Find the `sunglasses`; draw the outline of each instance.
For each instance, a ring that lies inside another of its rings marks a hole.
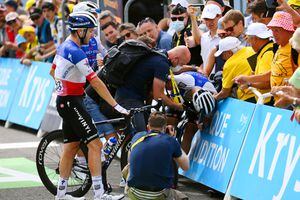
[[[8,20],[7,25],[11,25],[15,23],[16,23],[16,19],[10,21],[9,22]]]
[[[234,25],[225,29],[224,30],[224,31],[229,32],[233,32],[234,31],[234,27],[238,24],[234,24]]]
[[[131,35],[131,33],[129,32],[123,35],[122,36],[122,37],[129,38]]]
[[[180,21],[183,21],[185,17],[181,16],[182,17],[171,17],[172,22],[173,21],[178,21],[176,20]]]

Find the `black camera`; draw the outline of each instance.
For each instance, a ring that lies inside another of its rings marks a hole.
[[[277,0],[265,0],[267,8],[271,9],[269,8],[273,9],[271,8],[275,8],[279,5],[277,1]]]

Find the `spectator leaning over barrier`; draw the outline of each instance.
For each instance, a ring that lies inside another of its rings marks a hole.
[[[275,10],[269,10],[267,7],[265,0],[256,0],[249,4],[249,5],[247,8],[247,13],[250,14],[253,22],[259,22],[267,25],[271,20],[273,15],[274,15]]]
[[[29,10],[30,18],[36,25],[37,29],[37,34],[40,45],[40,47],[38,51],[40,55],[38,55],[38,57],[48,53],[48,52],[53,50],[54,48],[55,50],[55,46],[52,35],[51,34],[51,29],[49,21],[45,19],[42,13],[42,9],[33,7]],[[45,58],[44,62],[52,62],[54,57],[52,56]]]
[[[276,42],[279,46],[275,54],[271,64],[271,68],[270,72],[256,76],[254,76],[239,78],[238,82],[243,83],[248,83],[256,85],[270,81],[270,86],[272,87],[277,86],[281,86],[286,84],[286,79],[290,78],[293,73],[297,67],[293,65],[293,61],[298,59],[293,57],[298,57],[299,62],[299,55],[292,56],[294,51],[289,43],[289,39],[291,38],[294,31],[294,28],[291,15],[287,13],[282,11],[277,11],[274,15],[271,21],[268,26],[272,31],[274,38]]]
[[[131,23],[122,23],[118,28],[118,30],[120,37],[124,38],[124,40],[133,39],[137,39],[138,36],[135,25]]]
[[[9,53],[9,57],[18,58],[19,58],[23,57],[24,53],[22,50],[23,49],[19,49],[17,44],[15,41],[16,36],[17,38],[18,32],[21,28],[23,23],[24,22],[20,20],[19,15],[15,12],[11,12],[6,15],[5,19],[8,26],[7,33],[8,37],[8,41],[5,41],[4,44],[2,51],[3,53],[1,54],[5,54],[5,52],[8,52]]]
[[[117,28],[118,30],[118,26],[117,24],[113,22],[110,22],[106,24],[102,26],[101,25],[101,29],[105,35],[106,44],[109,48],[115,45],[118,45],[122,43],[123,41],[124,40],[120,37]]]
[[[226,60],[223,70],[222,88],[220,92],[213,96],[218,100],[223,99],[230,96],[243,100],[251,102],[255,102],[254,95],[248,90],[244,90],[238,86],[237,89],[234,83],[234,78],[240,75],[252,75],[252,70],[248,61],[247,58],[254,54],[254,51],[249,47],[243,47],[240,41],[235,37],[230,37],[225,38],[220,41],[219,46],[219,50],[215,54],[216,57],[222,55],[222,59]]]
[[[262,23],[252,23],[248,28],[246,34],[248,37],[248,41],[253,49],[256,53],[252,58],[255,60],[256,64],[253,70],[255,72],[253,76],[263,75],[270,72],[271,68],[272,61],[274,56],[273,47],[274,44],[271,40],[272,36],[272,32],[268,29],[266,25]],[[260,93],[266,93],[270,91],[270,82],[268,78],[265,82],[254,83],[252,84],[246,81],[248,77],[250,80],[252,76],[246,77],[244,74],[235,78],[235,82],[238,84],[243,84],[243,87],[246,88],[250,86],[260,89]],[[271,99],[267,99],[264,104],[269,103],[269,105],[273,105],[271,104],[275,102],[270,102]]]
[[[36,48],[38,45],[38,39],[35,32],[35,28],[32,26],[25,25],[27,26],[23,26],[21,30],[20,28],[19,34],[25,38],[27,42],[27,46],[26,48],[24,57],[21,59],[21,63],[27,64],[29,64],[27,60],[26,62],[25,59],[36,60],[38,60],[35,58],[37,54]],[[25,63],[24,62],[25,60]]]
[[[272,88],[272,93],[276,96],[278,97],[278,101],[276,102],[275,106],[282,107],[286,107],[290,105],[292,105],[294,108],[295,113],[294,114],[295,119],[300,123],[300,68],[298,67],[292,76],[289,80],[289,82],[290,86],[276,86]],[[299,53],[300,53],[300,28],[298,28],[293,35],[293,36],[290,40],[290,42],[293,48]],[[299,66],[300,62],[298,62],[298,66]],[[281,92],[277,93],[279,92],[277,91],[283,91]]]
[[[188,199],[185,195],[173,189],[172,188],[174,176],[173,161],[174,159],[178,166],[184,170],[188,170],[189,166],[189,161],[187,156],[174,136],[175,136],[174,128],[167,126],[167,118],[163,113],[157,112],[152,112],[149,118],[147,127],[149,131],[136,134],[132,140],[132,145],[128,156],[129,160],[128,196],[132,200],[136,200],[147,199],[151,200],[184,199]],[[167,135],[166,131],[170,132]]]
[[[172,43],[172,36],[168,34],[168,33],[161,30],[156,23],[152,18],[147,17],[139,22],[137,27],[139,36],[140,35],[146,35],[151,38],[156,42],[156,47],[160,49],[163,49],[167,51],[171,49]]]
[[[238,10],[230,10],[224,15],[223,20],[223,25],[224,29],[230,37],[231,36],[236,37],[240,40],[242,45],[244,46],[248,46],[248,45],[244,32],[245,30],[244,25],[245,27],[244,17],[242,13]]]

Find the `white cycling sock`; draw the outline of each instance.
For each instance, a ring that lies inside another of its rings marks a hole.
[[[68,179],[65,179],[60,177],[58,182],[57,191],[57,197],[58,197],[60,198],[65,196],[67,188]]]
[[[96,197],[100,197],[104,194],[104,190],[102,182],[102,176],[92,176],[92,181],[94,192],[94,196]]]

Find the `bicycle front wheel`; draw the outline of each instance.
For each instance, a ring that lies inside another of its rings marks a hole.
[[[63,135],[62,130],[56,130],[46,134],[42,139],[39,144],[36,155],[36,164],[37,170],[42,182],[49,192],[56,196],[57,191],[57,184],[59,177],[59,164],[63,148]],[[91,177],[90,173],[87,166],[80,166],[75,158],[74,160],[73,167],[68,182],[68,186],[67,193],[75,197],[80,197],[85,195],[89,190],[92,184]],[[87,159],[87,151],[83,150],[83,151]]]

